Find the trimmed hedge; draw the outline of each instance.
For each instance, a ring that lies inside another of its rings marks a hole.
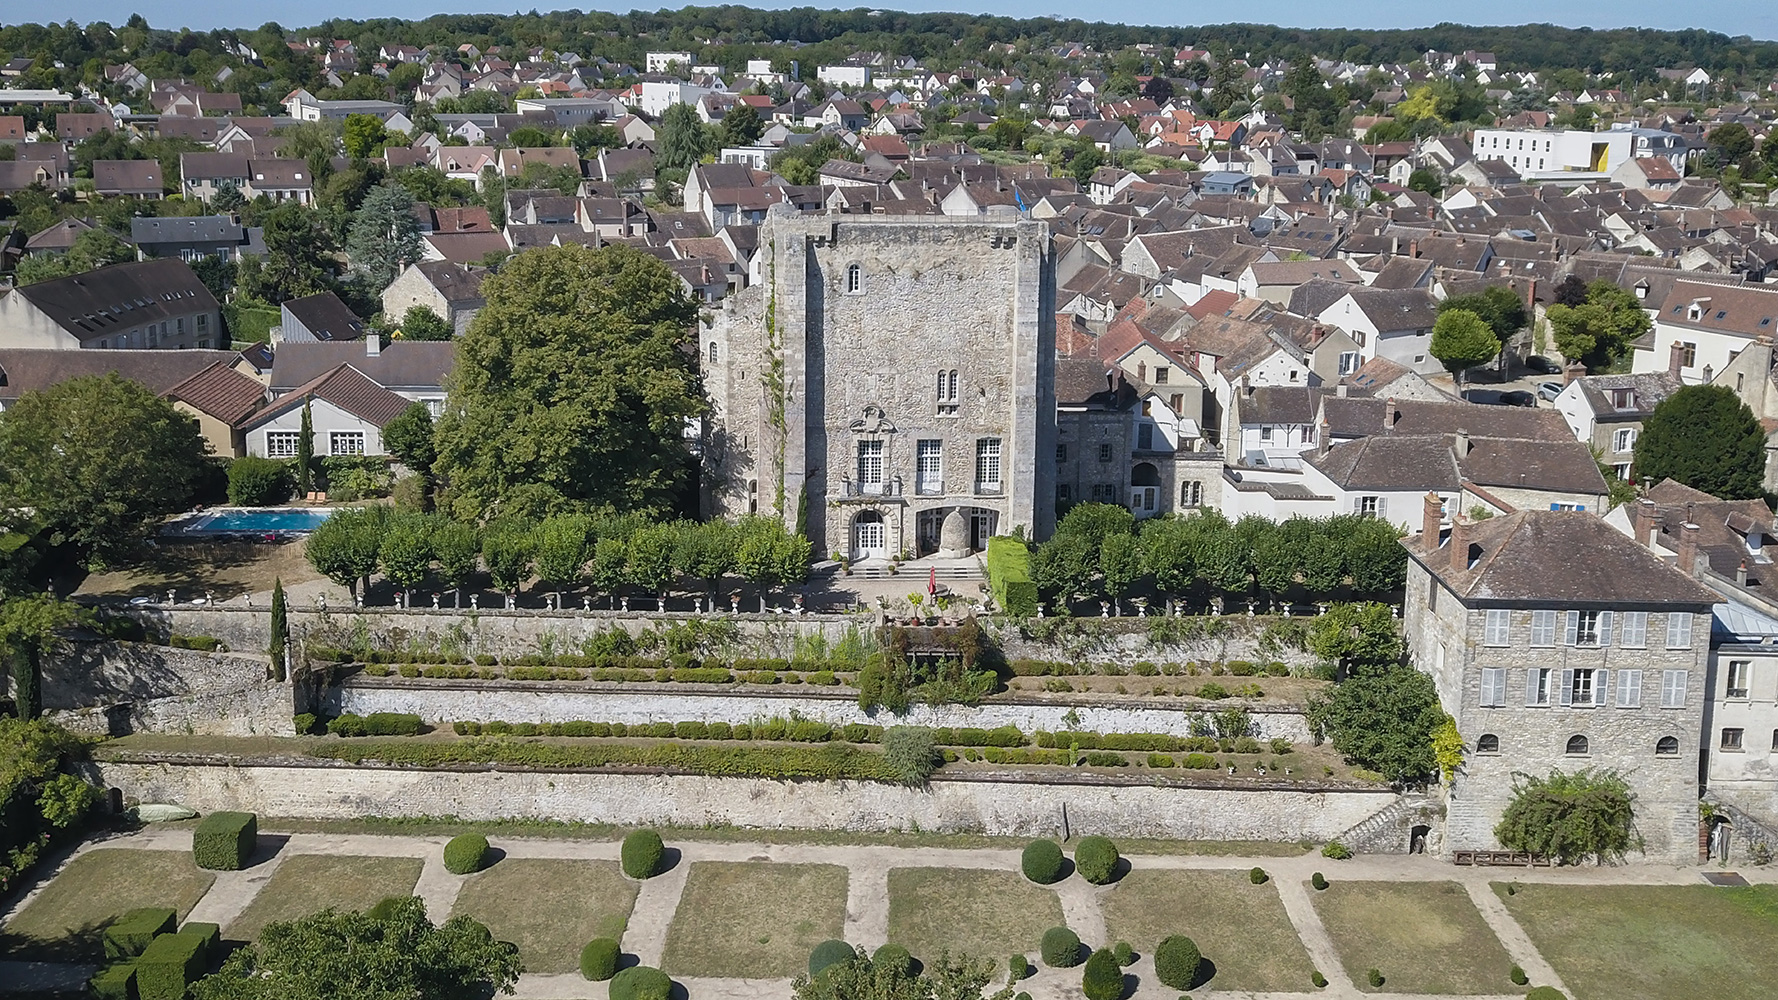
[[[1077,934],[1067,927],[1054,927],[1045,932],[1042,939],[1040,951],[1043,963],[1048,966],[1058,968],[1073,967],[1081,963],[1080,952],[1081,943]]]
[[[125,962],[109,966],[96,973],[88,982],[89,991],[95,1000],[134,1000],[135,996],[134,981],[135,969],[133,964]]]
[[[913,958],[906,948],[897,944],[890,943],[882,946],[873,953],[871,960],[874,967],[897,970],[902,975],[911,974]]]
[[[453,838],[446,845],[443,852],[443,863],[448,872],[458,875],[472,874],[483,869],[487,863],[489,852],[489,844],[485,836],[478,834],[464,834]]]
[[[660,969],[644,966],[634,966],[616,972],[610,980],[608,991],[609,1000],[669,1000],[672,989],[672,980]]]
[[[658,832],[651,830],[637,830],[624,837],[621,848],[621,860],[623,873],[633,879],[644,880],[661,874],[664,855],[664,844]]]
[[[1194,984],[1203,957],[1192,938],[1176,935],[1167,937],[1155,947],[1154,958],[1157,978],[1165,985],[1180,990],[1188,989]]]
[[[1009,982],[1018,982],[1030,976],[1032,972],[1032,965],[1024,954],[1014,954],[1009,961]]]
[[[200,868],[219,871],[236,871],[245,868],[257,845],[257,822],[255,813],[222,811],[211,813],[200,821],[193,834],[193,856],[195,864]]]
[[[1269,881],[1269,876],[1263,868],[1255,867],[1250,870],[1250,882],[1254,885],[1262,885]]]
[[[1048,885],[1061,880],[1065,873],[1065,859],[1061,847],[1051,839],[1033,840],[1023,851],[1021,859],[1021,869],[1026,878],[1037,884]]]
[[[1311,983],[1317,988],[1325,988],[1328,982],[1325,976],[1318,970],[1313,970],[1311,976]]]
[[[1323,891],[1327,889],[1329,884],[1322,872],[1314,872],[1311,879],[1311,884],[1314,889],[1318,891]]]
[[[1540,986],[1532,989],[1527,993],[1525,1000],[1567,1000],[1565,994],[1553,987],[1547,986]]]
[[[1112,951],[1101,948],[1087,958],[1083,972],[1083,991],[1088,1000],[1122,1000],[1125,987],[1122,969]]]
[[[844,940],[828,939],[819,943],[812,949],[808,961],[808,971],[811,978],[817,977],[827,969],[851,960],[857,955],[856,950]]]
[[[1097,885],[1107,885],[1116,879],[1120,856],[1113,842],[1103,836],[1088,836],[1082,838],[1075,847],[1074,860],[1077,871],[1089,883]]]
[[[603,981],[611,979],[616,973],[621,951],[618,942],[609,938],[594,938],[583,947],[579,960],[579,969],[583,977],[590,981]]]
[[[1029,548],[1022,540],[1008,536],[994,536],[989,539],[985,562],[991,590],[996,602],[1004,613],[1014,618],[1029,618],[1037,613],[1038,590],[1031,576]]]
[[[1112,952],[1120,967],[1126,967],[1136,962],[1136,955],[1132,946],[1128,942],[1120,941],[1112,947]]]
[[[221,939],[220,925],[209,922],[188,922],[178,930],[177,934],[199,938],[202,943],[202,950],[206,964],[220,958]]]
[[[597,769],[609,767],[656,768],[664,772],[736,777],[843,779],[901,783],[902,777],[878,754],[839,744],[820,746],[698,746],[672,743],[648,745],[586,744],[576,745],[497,741],[405,741],[378,743],[325,743],[308,749],[309,756],[358,763],[369,761],[416,767],[442,767],[474,763],[493,763],[549,769]]]
[[[137,995],[142,1000],[184,1000],[187,986],[203,976],[207,966],[206,944],[203,936],[174,933],[158,936],[135,961]]]
[[[103,954],[108,959],[127,959],[140,955],[157,936],[174,932],[176,925],[176,911],[170,908],[142,908],[128,911],[103,931]]]
[[[1514,965],[1510,968],[1509,979],[1514,985],[1523,986],[1528,985],[1528,976],[1520,966]]]
[[[1378,968],[1370,968],[1367,974],[1367,981],[1373,989],[1382,987],[1387,980]]]
[[[411,736],[419,734],[423,728],[423,722],[417,714],[405,713],[374,713],[363,717],[348,712],[328,722],[327,730],[329,734],[345,737],[386,736]]]

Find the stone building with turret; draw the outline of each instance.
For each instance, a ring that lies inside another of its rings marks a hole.
[[[713,413],[703,431],[704,515],[768,514],[808,533],[817,553],[859,560],[940,554],[957,555],[985,548],[988,537],[1022,529],[1027,537],[1044,538],[1053,530],[1055,505],[1054,271],[1047,224],[1028,220],[969,221],[920,217],[801,216],[778,209],[761,225],[751,287],[729,298],[699,333],[700,362]]]

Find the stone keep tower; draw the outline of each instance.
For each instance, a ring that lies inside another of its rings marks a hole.
[[[800,504],[816,553],[858,559],[956,552],[960,519],[967,549],[984,548],[988,536],[1022,527],[1029,537],[1046,538],[1054,524],[1054,272],[1047,224],[1028,220],[965,221],[931,217],[800,216],[777,208],[761,227],[753,286],[730,298],[700,336],[700,358],[714,412],[704,440],[706,515],[770,514],[796,529]]]

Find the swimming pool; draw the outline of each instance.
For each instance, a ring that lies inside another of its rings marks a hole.
[[[332,509],[300,508],[223,508],[199,518],[184,529],[185,534],[261,534],[311,532],[331,515]]]

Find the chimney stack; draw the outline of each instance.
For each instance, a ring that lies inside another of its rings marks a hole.
[[[1346,398],[1348,395],[1349,385],[1343,381],[1336,385],[1335,391],[1338,398]]]
[[[1417,260],[1420,256],[1419,242],[1418,239],[1412,239],[1409,245],[1409,256]]]
[[[1386,400],[1383,431],[1387,432],[1392,430],[1397,420],[1397,406],[1394,397],[1390,397]]]
[[[1680,539],[1677,551],[1677,567],[1688,576],[1695,577],[1697,574],[1698,540],[1701,530],[1699,525],[1688,521],[1682,525]]]
[[[1645,498],[1637,501],[1630,511],[1632,524],[1633,536],[1636,543],[1654,549],[1658,535],[1658,508],[1654,501]]]
[[[1470,451],[1470,440],[1467,430],[1461,428],[1455,432],[1453,442],[1453,452],[1459,460],[1466,458]]]
[[[1683,355],[1684,349],[1681,342],[1675,341],[1670,345],[1668,375],[1676,381],[1680,379],[1683,363]]]
[[[1317,455],[1323,457],[1327,455],[1331,446],[1330,424],[1324,416],[1318,428],[1317,447]]]
[[[1430,492],[1424,497],[1423,510],[1422,545],[1425,551],[1430,552],[1438,547],[1443,517],[1443,499],[1435,492]]]
[[[1452,515],[1449,539],[1450,555],[1449,567],[1454,572],[1462,572],[1468,568],[1468,554],[1469,546],[1468,537],[1469,521],[1460,512]]]
[[[1746,559],[1742,559],[1739,563],[1736,574],[1736,582],[1738,586],[1746,587],[1748,574]]]
[[[379,357],[381,348],[380,335],[374,330],[366,332],[365,341],[365,352],[367,357]]]

